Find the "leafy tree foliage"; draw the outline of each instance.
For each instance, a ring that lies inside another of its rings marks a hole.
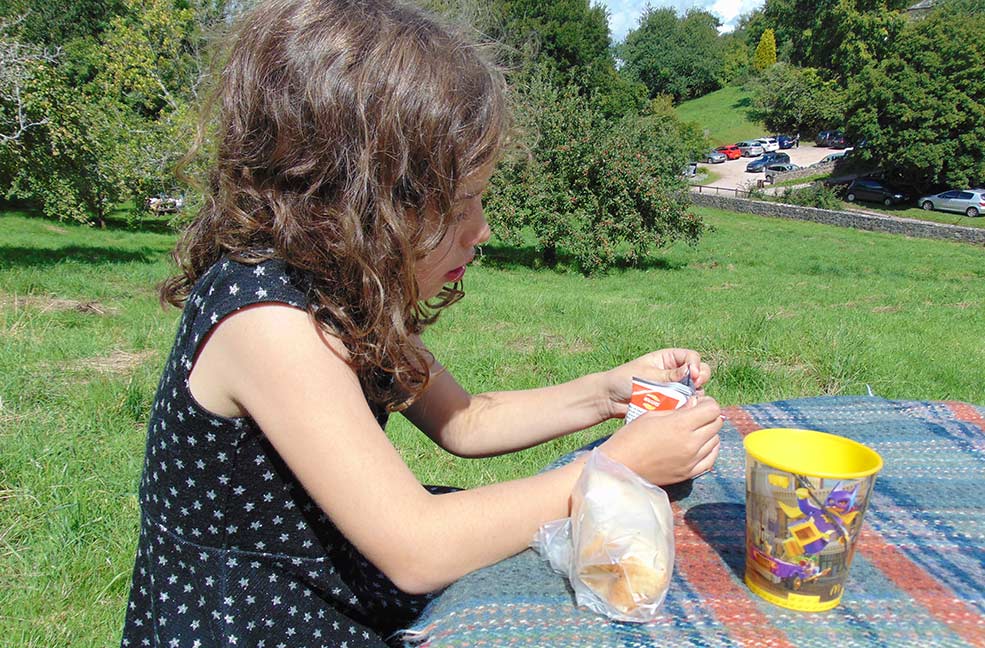
[[[617,51],[624,64],[623,70],[628,77],[646,85],[651,97],[661,94],[671,94],[678,100],[700,96],[720,87],[723,70],[722,44],[717,33],[719,22],[714,16],[704,11],[692,10],[679,17],[673,9],[655,9],[648,6],[640,20],[638,28],[629,32],[624,42]]]
[[[701,137],[669,116],[606,118],[579,97],[575,87],[557,88],[546,74],[536,74],[520,90],[523,95],[516,114],[520,132],[525,134],[525,150],[504,160],[493,179],[486,210],[495,233],[506,241],[522,244],[525,231],[533,232],[546,264],[554,264],[561,250],[571,255],[583,272],[592,273],[610,267],[621,254],[631,263],[641,260],[652,248],[677,239],[696,240],[703,230],[702,222],[688,210],[687,187],[679,172],[701,147]]]
[[[197,82],[196,54],[191,44],[198,35],[193,10],[172,0],[126,0],[123,14],[112,17],[99,34],[72,38],[59,48],[59,56],[36,65],[20,96],[24,120],[37,125],[15,141],[0,146],[0,162],[6,195],[35,202],[49,216],[101,223],[110,209],[134,197],[140,204],[144,195],[173,187],[172,166],[189,138],[177,135],[187,128],[189,100]],[[11,101],[0,101],[0,114],[11,115]]]
[[[985,25],[985,13],[980,4],[956,2],[946,4],[926,18],[910,22],[895,41],[893,54],[884,60],[871,62],[849,83],[848,134],[867,143],[858,153],[863,159],[880,161],[887,170],[913,185],[924,188],[929,185],[980,186],[985,182],[985,48],[981,38]]]
[[[96,37],[108,27],[111,19],[125,11],[124,0],[8,0],[0,4],[0,15],[10,19],[22,19],[22,30],[20,35],[24,42],[57,46],[62,45],[76,38]]]
[[[827,70],[835,78],[845,80],[859,71],[869,62],[883,59],[890,50],[892,42],[907,20],[900,10],[912,4],[912,0],[847,0],[816,2],[805,0],[767,0],[762,10],[746,20],[747,27],[756,29],[756,37],[766,28],[774,30],[781,58],[796,65]],[[748,38],[753,36],[751,29],[747,32]]]
[[[753,59],[753,67],[757,70],[761,72],[776,64],[777,60],[777,56],[775,35],[772,29],[768,28],[764,30],[756,49]]]
[[[748,78],[751,65],[750,49],[740,35],[731,32],[720,37],[722,45],[721,49],[722,63],[722,68],[719,80],[721,86],[744,83]]]
[[[823,129],[841,127],[844,119],[844,92],[836,82],[825,80],[815,68],[802,68],[779,62],[767,70],[752,85],[754,97],[753,102],[753,116],[762,121],[771,132],[813,133]]]

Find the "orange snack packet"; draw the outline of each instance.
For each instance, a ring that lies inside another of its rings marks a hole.
[[[682,407],[696,393],[688,373],[684,377],[680,382],[664,383],[649,381],[635,376],[632,381],[632,394],[625,419],[626,425],[648,411],[672,410]]]

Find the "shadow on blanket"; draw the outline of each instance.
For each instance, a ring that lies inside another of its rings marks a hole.
[[[711,547],[712,547],[741,581],[744,573],[745,515],[745,505],[738,503],[709,503],[695,505],[684,513],[684,522]]]

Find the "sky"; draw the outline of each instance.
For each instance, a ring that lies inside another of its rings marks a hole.
[[[680,14],[693,7],[705,10],[717,16],[723,24],[721,31],[731,31],[735,26],[740,15],[747,13],[754,9],[759,8],[764,4],[764,0],[649,0],[650,4],[655,8],[673,7]],[[648,0],[594,0],[593,4],[600,3],[607,7],[609,15],[609,25],[614,43],[623,40],[628,31],[637,27],[639,19]]]

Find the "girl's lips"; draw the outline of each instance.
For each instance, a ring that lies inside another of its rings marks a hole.
[[[462,279],[466,271],[466,267],[467,266],[463,265],[445,274],[446,279],[450,282],[456,282]]]

